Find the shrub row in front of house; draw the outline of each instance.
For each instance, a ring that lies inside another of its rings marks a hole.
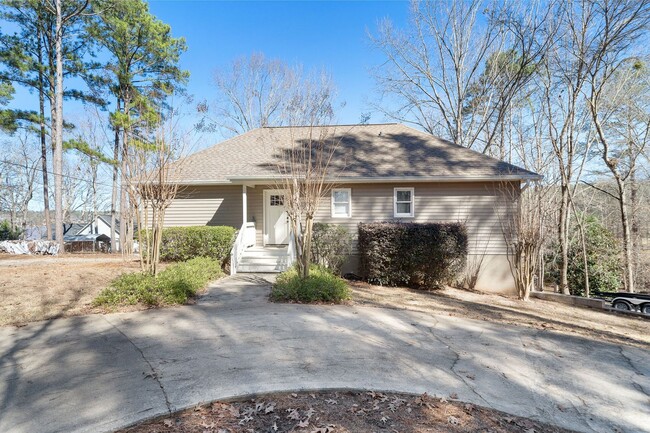
[[[382,222],[378,223],[359,223],[358,247],[360,255],[361,270],[370,283],[391,286],[407,286],[419,288],[436,288],[454,281],[462,271],[465,265],[468,245],[466,227],[459,223],[415,223]]]
[[[149,274],[140,272],[121,275],[111,282],[109,287],[102,291],[94,301],[94,306],[113,306],[142,304],[153,306],[183,304],[193,297],[211,281],[223,275],[220,262],[211,258],[198,257],[188,261],[173,264],[167,267],[155,277]]]
[[[162,235],[160,257],[162,261],[185,261],[197,257],[209,257],[219,261],[222,265],[229,256],[235,236],[236,230],[228,226],[192,226],[190,227],[173,227],[164,229]]]

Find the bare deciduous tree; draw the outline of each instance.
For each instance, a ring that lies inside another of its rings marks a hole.
[[[625,271],[624,280],[628,291],[635,292],[635,279],[634,240],[632,234],[632,222],[634,218],[634,207],[630,195],[635,182],[635,175],[638,163],[645,159],[645,153],[650,141],[650,86],[646,62],[637,58],[618,60],[621,58],[602,56],[591,73],[591,86],[589,105],[598,139],[600,155],[605,165],[613,177],[616,187],[615,199],[618,203],[620,220],[622,231],[622,242]],[[637,24],[643,24],[638,30],[645,28],[650,20],[650,10],[647,10],[644,20]],[[627,38],[634,37],[628,34]]]
[[[300,87],[294,90],[286,112],[286,122],[290,125],[303,125],[290,127],[290,142],[277,149],[278,157],[277,169],[279,175],[276,186],[285,191],[285,206],[295,243],[298,272],[302,278],[308,278],[311,259],[311,247],[315,214],[323,198],[331,190],[339,173],[331,165],[340,143],[340,132],[333,126],[329,126],[334,114],[332,110],[333,87],[329,76],[321,74],[301,82]],[[338,160],[337,167],[342,165]]]
[[[378,36],[372,38],[373,43],[384,55],[387,61],[376,71],[375,76],[384,95],[397,101],[397,109],[386,110],[383,104],[375,106],[385,114],[400,121],[418,125],[428,132],[448,138],[460,145],[486,152],[494,145],[499,134],[503,135],[503,124],[513,99],[531,78],[536,65],[545,56],[553,31],[549,23],[553,8],[546,3],[534,2],[524,9],[494,1],[474,0],[469,1],[437,0],[412,3],[410,30],[403,32],[396,29],[387,20],[381,23]]]
[[[242,57],[235,60],[228,70],[216,70],[214,77],[216,100],[211,105],[204,101],[198,105],[198,110],[204,117],[199,126],[203,129],[220,129],[224,135],[240,134],[259,127],[293,125],[310,125],[308,110],[299,105],[304,102],[304,89],[306,81],[315,83],[316,77],[313,73],[304,73],[300,65],[290,66],[278,59],[269,59],[260,53],[255,53],[248,57]],[[330,76],[322,72],[318,77],[320,89],[332,91]],[[332,111],[333,95],[328,95],[326,106],[321,109]]]
[[[546,221],[551,206],[546,197],[550,190],[544,187],[539,181],[525,186],[522,192],[511,184],[505,184],[499,187],[496,192],[498,199],[495,211],[498,215],[504,240],[508,249],[508,260],[519,298],[523,300],[527,300],[534,285],[535,280],[539,277],[540,255],[546,240]],[[516,209],[511,208],[514,202]]]
[[[4,160],[0,160],[0,209],[9,213],[9,221],[13,229],[24,229],[26,225],[29,204],[33,198],[35,185],[40,163],[40,157],[35,151],[33,146],[30,142],[30,135],[26,130],[14,135],[17,144],[7,148],[3,155]]]
[[[311,247],[315,214],[322,200],[334,186],[331,177],[332,160],[338,147],[339,140],[336,136],[336,128],[332,127],[311,125],[307,127],[292,128],[290,147],[280,149],[282,155],[278,163],[278,170],[280,177],[276,184],[278,188],[283,190],[285,194],[284,204],[286,209],[295,243],[298,272],[302,278],[307,278],[309,274],[309,267],[311,260]]]
[[[167,118],[141,130],[141,137],[133,140],[125,163],[129,200],[132,205],[133,215],[138,227],[137,236],[142,271],[154,275],[159,274],[160,250],[166,211],[179,192],[180,184],[171,181],[174,171],[182,168],[180,159],[186,148],[191,131],[182,131],[178,123],[178,117],[171,107]]]

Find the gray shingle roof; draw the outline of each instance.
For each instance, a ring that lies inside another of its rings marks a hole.
[[[222,183],[245,178],[271,178],[278,175],[277,165],[284,149],[289,148],[292,142],[298,145],[307,141],[310,134],[314,137],[328,137],[338,145],[330,170],[331,177],[354,180],[368,179],[378,181],[400,178],[419,179],[482,179],[504,176],[527,178],[536,178],[537,174],[403,125],[392,124],[355,125],[340,125],[316,127],[268,127],[255,129],[188,156],[177,163],[172,179],[178,182],[191,184],[212,183]]]

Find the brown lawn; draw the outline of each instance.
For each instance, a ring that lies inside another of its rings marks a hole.
[[[92,300],[115,277],[126,272],[134,272],[139,270],[139,262],[134,260],[125,261],[119,256],[100,254],[53,256],[16,256],[2,254],[0,258],[0,322],[0,326],[9,325],[22,325],[28,322],[53,318],[86,314],[92,311]]]
[[[574,307],[554,302],[535,299],[521,301],[516,298],[449,288],[432,291],[425,291],[402,288],[376,286],[360,282],[352,282],[353,302],[359,305],[405,309],[441,315],[447,315],[499,323],[511,324],[566,333],[576,334],[599,340],[635,345],[644,348],[650,348],[650,320],[586,308]]]

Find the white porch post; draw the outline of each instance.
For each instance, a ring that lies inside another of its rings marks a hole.
[[[247,222],[247,187],[246,185],[242,185],[242,216],[243,220],[242,225],[245,226]]]

